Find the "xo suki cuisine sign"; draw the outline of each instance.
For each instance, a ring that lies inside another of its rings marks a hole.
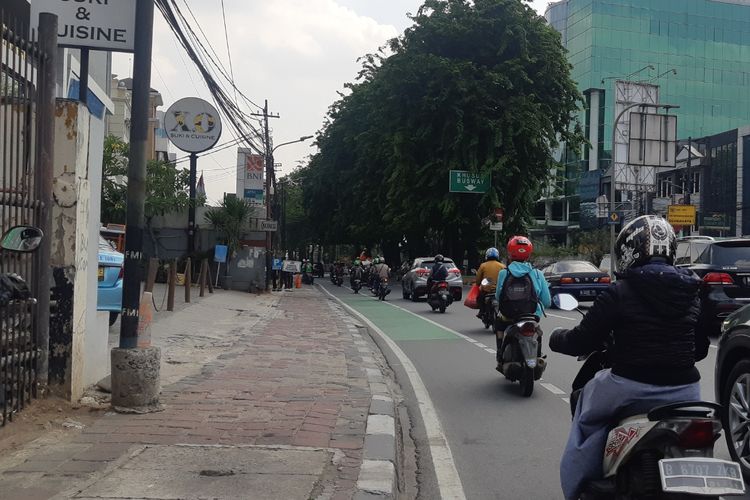
[[[87,48],[97,50],[124,52],[133,52],[135,35],[136,0],[31,0],[31,20],[32,28],[36,29],[40,13],[49,12],[58,16],[58,45],[64,47]]]

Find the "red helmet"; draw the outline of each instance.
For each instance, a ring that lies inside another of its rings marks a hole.
[[[507,251],[509,256],[512,261],[526,261],[530,258],[533,251],[533,245],[527,237],[523,236],[514,236],[509,241],[507,245]]]

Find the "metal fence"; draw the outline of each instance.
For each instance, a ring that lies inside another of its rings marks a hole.
[[[0,233],[16,225],[48,226],[42,222],[47,210],[43,202],[42,162],[41,155],[49,153],[43,144],[54,126],[54,117],[50,116],[50,87],[44,80],[52,78],[44,66],[52,62],[40,49],[36,34],[30,32],[28,22],[12,19],[0,10]],[[48,330],[49,314],[40,312],[40,307],[49,309],[49,275],[41,270],[48,265],[42,253],[22,254],[0,251],[0,274],[16,273],[27,281],[33,296],[37,297],[46,290],[47,299],[13,301],[0,308],[0,426],[5,425],[36,396],[39,380],[46,381],[46,362],[47,348],[43,337]]]

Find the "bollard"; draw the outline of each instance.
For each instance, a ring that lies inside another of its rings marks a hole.
[[[185,289],[185,302],[190,304],[191,300],[191,284],[192,286],[191,280],[192,276],[191,275],[191,267],[192,265],[190,257],[187,260],[185,272],[185,284],[184,282]]]
[[[150,258],[148,264],[147,279],[144,291],[149,292],[153,292],[154,287],[159,266],[159,260],[155,258]]]
[[[175,261],[171,261],[169,265],[168,288],[167,311],[174,311],[175,294],[176,278],[176,265]]]
[[[206,287],[206,273],[207,261],[204,259],[201,263],[199,278],[200,291],[199,296],[204,298]]]
[[[159,402],[160,386],[160,349],[156,347],[147,348],[130,349],[116,348],[111,350],[112,382],[112,405],[115,411],[125,413],[147,413],[164,410]]]

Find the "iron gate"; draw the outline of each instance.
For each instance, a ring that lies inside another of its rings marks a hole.
[[[47,226],[42,219],[46,210],[40,197],[42,186],[40,171],[44,162],[40,160],[44,147],[40,147],[40,141],[54,126],[54,117],[48,114],[50,107],[44,105],[44,99],[51,100],[55,96],[49,96],[49,86],[44,82],[51,77],[45,66],[50,60],[41,52],[35,33],[30,33],[28,22],[10,18],[0,11],[0,126],[0,233],[16,225]],[[39,307],[49,309],[47,300],[13,301],[0,309],[0,426],[5,425],[37,395],[37,387],[40,380],[46,381],[46,347],[43,334],[48,331],[48,313],[42,314]],[[48,278],[48,273],[39,271],[48,264],[41,254],[20,254],[0,251],[0,273],[16,273],[26,280],[34,296],[46,289],[48,298],[49,283],[43,283],[39,278]],[[45,372],[40,378],[40,370]]]

